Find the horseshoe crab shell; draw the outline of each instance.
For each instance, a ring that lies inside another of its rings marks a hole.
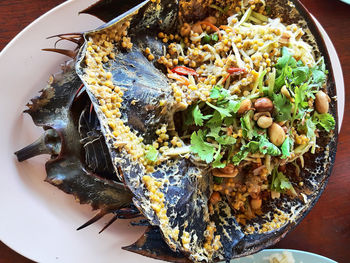
[[[156,38],[157,32],[174,33],[178,20],[178,10],[184,7],[181,11],[186,18],[186,11],[195,9],[195,5],[201,7],[195,10],[198,18],[206,16],[209,1],[183,1],[179,4],[175,1],[161,1],[157,3],[146,1],[135,8],[120,16],[98,29],[85,34],[85,43],[81,48],[76,66],[77,73],[83,81],[102,125],[102,129],[116,170],[123,171],[122,178],[134,195],[133,202],[151,223],[159,228],[168,246],[174,251],[179,251],[194,261],[210,261],[222,258],[229,259],[253,253],[278,241],[305,216],[315,203],[326,185],[334,161],[337,133],[321,134],[320,148],[316,156],[308,154],[305,167],[301,176],[306,179],[306,185],[297,188],[300,198],[291,199],[287,196],[271,201],[263,207],[264,214],[249,222],[255,231],[248,233],[235,221],[234,213],[225,201],[219,202],[210,213],[206,204],[211,193],[211,178],[208,170],[195,164],[186,158],[169,159],[157,166],[149,173],[137,157],[138,146],[133,143],[142,141],[138,138],[143,138],[146,143],[156,139],[155,131],[164,125],[172,129],[174,125],[173,117],[176,110],[169,85],[160,65],[155,62],[148,61],[142,51],[149,46],[156,59],[160,57],[163,49],[166,45]],[[309,16],[297,1],[269,1],[265,4],[272,6],[273,16],[282,16],[285,22],[299,24],[307,34],[307,40],[314,48],[318,57],[327,54],[319,34]],[[145,245],[150,234],[146,233],[141,242],[125,248],[138,253],[145,253]],[[114,99],[122,105],[107,115],[105,104]],[[333,76],[330,72],[327,87],[330,96],[335,96]],[[268,231],[262,231],[260,227],[270,225],[274,216],[279,221],[278,227],[274,226]],[[93,76],[102,76],[102,82],[95,84]],[[333,102],[331,114],[336,117],[336,106]],[[119,130],[125,133],[129,138],[120,135]],[[329,58],[325,56],[326,63],[329,69]],[[97,49],[104,44],[102,53]]]
[[[212,191],[212,179],[209,170],[192,162],[190,158],[169,158],[152,169],[139,160],[139,144],[152,142],[157,137],[155,132],[165,126],[174,131],[174,115],[177,110],[164,69],[156,62],[149,61],[142,51],[149,46],[156,58],[160,57],[166,44],[155,37],[159,31],[174,33],[179,22],[179,11],[190,20],[202,19],[207,13],[207,8],[213,1],[178,1],[165,0],[156,2],[146,0],[98,29],[84,33],[84,42],[75,61],[75,68],[67,67],[64,76],[57,78],[28,111],[35,123],[46,130],[44,138],[37,144],[46,144],[43,151],[52,154],[53,158],[47,165],[48,181],[66,192],[74,195],[83,203],[88,203],[102,212],[90,222],[102,215],[130,205],[131,200],[152,225],[139,240],[125,249],[148,256],[175,262],[227,260],[254,253],[279,241],[310,211],[322,192],[330,175],[335,157],[337,138],[337,132],[320,134],[319,149],[316,155],[308,154],[301,176],[306,181],[303,187],[297,186],[298,198],[284,196],[278,200],[273,200],[263,205],[263,214],[248,223],[256,230],[248,233],[235,219],[235,213],[225,201],[218,202],[210,212],[207,203]],[[329,72],[327,86],[328,94],[332,97],[336,95],[329,59],[321,37],[305,9],[296,1],[267,0],[266,4],[272,7],[272,17],[280,16],[288,23],[295,23],[302,27],[307,34],[307,41],[314,47],[317,56],[323,55]],[[89,166],[81,162],[81,147],[88,149],[92,144],[77,143],[90,137],[95,138],[100,136],[94,129],[101,130],[103,135],[102,148],[107,147],[113,168],[111,181],[91,175],[91,170],[98,170],[98,162],[88,161]],[[87,119],[86,103],[77,108],[72,108],[74,95],[83,81],[98,119],[88,133],[82,125]],[[115,6],[116,1],[101,1],[83,12],[94,14],[106,21],[121,13],[110,8]],[[61,93],[69,92],[58,117],[53,112],[61,106],[55,102]],[[336,118],[336,104],[332,102],[330,112]],[[109,109],[107,104],[112,101],[120,106]],[[271,224],[276,214],[279,226]],[[268,231],[262,231],[262,226],[272,226]],[[130,191],[123,186],[119,181],[125,182]],[[123,11],[130,8],[126,5]],[[80,120],[76,115],[78,111]]]

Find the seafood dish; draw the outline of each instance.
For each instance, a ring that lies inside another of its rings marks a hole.
[[[336,92],[328,55],[321,37],[309,15],[298,1],[268,0],[181,0],[111,1],[101,0],[81,12],[97,16],[107,24],[87,32],[54,35],[60,41],[70,41],[78,44],[75,50],[48,48],[44,50],[61,53],[72,58],[65,63],[62,71],[50,77],[48,86],[27,105],[26,113],[30,114],[35,124],[45,129],[42,137],[32,144],[15,153],[20,162],[40,154],[50,154],[51,158],[46,164],[47,182],[72,195],[82,204],[89,204],[98,213],[78,229],[84,228],[108,214],[115,215],[103,230],[118,219],[134,219],[134,225],[147,225],[147,230],[139,240],[123,249],[150,257],[173,262],[213,262],[246,256],[276,243],[298,224],[314,205],[323,191],[331,172],[335,157],[337,138]]]

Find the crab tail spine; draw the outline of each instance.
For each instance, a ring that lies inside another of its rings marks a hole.
[[[45,154],[57,155],[60,153],[61,147],[61,143],[60,138],[57,132],[53,129],[49,129],[45,131],[41,137],[31,144],[20,150],[16,152],[15,153],[19,162],[21,162],[36,156],[38,155]]]

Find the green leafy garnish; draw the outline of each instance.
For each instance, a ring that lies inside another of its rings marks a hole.
[[[194,118],[194,123],[198,126],[203,126],[203,120],[206,120],[213,116],[212,115],[208,115],[204,116],[201,112],[198,105],[196,105],[192,112],[193,120]]]
[[[191,136],[191,144],[190,148],[192,152],[198,154],[199,158],[207,163],[209,163],[213,161],[215,151],[215,147],[211,144],[207,142],[204,141],[205,135],[203,131],[198,129],[197,133],[193,132]]]
[[[283,47],[281,53],[282,53],[282,57],[279,58],[275,66],[276,68],[281,70],[282,69],[289,65],[292,58],[293,58],[291,53],[287,50],[289,49],[285,47]],[[295,59],[292,63],[293,65],[297,63],[296,62]]]
[[[292,139],[288,136],[285,140],[281,146],[281,148],[282,156],[279,158],[284,159],[290,156],[291,152],[293,148],[294,143]]]
[[[303,85],[295,87],[294,94],[295,103],[294,108],[293,119],[294,121],[297,117],[297,113],[299,109],[299,113],[303,113],[302,109],[307,107],[308,106],[308,102],[306,100],[308,92],[308,86],[307,84],[303,84]]]
[[[202,37],[201,42],[203,44],[212,44],[216,43],[219,39],[218,34],[215,33],[210,35],[206,34]]]
[[[219,144],[226,145],[231,145],[236,143],[236,139],[231,136],[225,135],[222,136],[217,138],[216,140]]]
[[[214,111],[213,115],[206,124],[207,127],[221,127],[222,123],[222,121],[223,121],[219,112],[218,111]]]
[[[241,116],[241,124],[243,135],[243,137],[250,139],[252,139],[254,135],[254,124],[253,117],[254,113],[253,110],[249,110],[242,118]]]
[[[267,139],[266,137],[262,136],[260,136],[259,147],[259,151],[264,154],[268,154],[272,156],[278,156],[281,154],[281,150]]]
[[[236,141],[236,139],[231,136],[226,135],[220,135],[219,132],[221,131],[221,127],[219,126],[217,127],[212,127],[207,135],[207,137],[211,137],[215,139],[219,144],[224,145],[231,145],[235,143]]]
[[[309,76],[309,67],[307,66],[300,66],[302,67],[298,67],[294,69],[293,68],[293,73],[294,79],[293,77],[293,82],[295,85],[299,85],[308,80]]]
[[[275,168],[272,173],[272,179],[270,187],[270,189],[275,191],[283,193],[287,191],[287,190],[291,190],[294,194],[295,192],[295,191],[292,185],[289,180],[282,172],[278,172],[277,168]]]
[[[227,105],[227,108],[230,112],[237,113],[238,109],[239,110],[241,103],[242,102],[230,100],[229,101]]]
[[[205,34],[202,38],[201,40],[202,44],[209,44],[211,40],[211,37],[207,34]]]
[[[219,113],[221,117],[221,119],[224,119],[226,117],[230,117],[232,116],[229,111],[228,109],[223,108],[215,106],[212,104],[208,102],[206,102],[207,105],[214,109],[218,112],[219,112]]]
[[[232,158],[232,163],[233,161],[234,165],[237,165],[248,156],[249,153],[254,153],[258,151],[259,149],[259,142],[255,141],[251,141],[247,144],[242,146],[239,152],[235,154]]]
[[[313,83],[320,84],[321,84],[325,81],[326,77],[326,74],[322,71],[317,69],[313,69],[315,70],[312,70],[312,73]]]
[[[214,157],[214,162],[212,163],[212,167],[215,168],[223,168],[227,165],[226,164],[221,162],[221,160],[223,156],[220,151],[221,151],[221,145],[219,145],[219,148],[216,153]]]
[[[322,128],[328,132],[329,132],[335,128],[335,121],[332,115],[328,113],[320,114],[316,112],[315,112],[313,116],[313,120],[316,124],[318,126]]]
[[[211,37],[212,41],[217,42],[219,39],[218,34],[215,33],[211,35]]]
[[[241,150],[232,157],[232,161],[234,165],[239,165],[239,163],[247,157],[249,153],[249,151],[245,150]]]
[[[146,152],[145,158],[150,161],[153,162],[155,162],[156,161],[158,156],[158,152],[156,148],[151,145],[150,145],[147,151]]]
[[[308,134],[306,134],[309,139],[313,138],[315,135],[316,126],[314,122],[310,119],[307,119],[305,123],[306,123],[307,133]]]
[[[210,94],[210,98],[219,100],[223,100],[224,99],[230,95],[229,91],[225,89],[221,86],[219,85],[215,85],[211,90]]]
[[[291,116],[292,112],[292,106],[291,102],[282,94],[280,93],[278,94],[274,94],[273,96],[273,100],[275,108],[277,114],[276,117],[276,121],[280,122],[281,121],[289,120],[293,117]]]

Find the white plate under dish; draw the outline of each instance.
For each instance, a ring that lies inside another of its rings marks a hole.
[[[154,260],[132,253],[121,250],[122,246],[128,245],[135,241],[145,230],[141,227],[130,227],[129,221],[121,220],[115,223],[99,236],[98,232],[109,218],[95,224],[81,231],[74,230],[92,217],[93,213],[89,206],[76,203],[71,196],[67,195],[43,181],[46,176],[44,166],[48,156],[37,157],[22,163],[18,163],[13,153],[38,138],[43,131],[34,126],[29,116],[22,113],[24,106],[38,91],[44,87],[49,75],[59,71],[59,65],[65,61],[65,57],[52,53],[42,52],[40,49],[53,46],[55,40],[46,40],[47,36],[59,33],[76,32],[92,29],[102,24],[98,19],[87,15],[77,15],[79,11],[90,5],[96,0],[72,0],[64,3],[37,19],[12,40],[0,54],[1,87],[0,122],[4,125],[0,132],[0,149],[1,171],[2,175],[0,181],[0,235],[1,241],[19,253],[35,261],[48,263],[53,262],[116,262],[121,259],[126,262],[154,262]],[[344,98],[344,87],[339,60],[329,39],[325,36],[336,76],[338,97]],[[344,109],[344,100],[338,100],[339,106],[339,119],[341,124]]]
[[[323,256],[308,252],[304,251],[288,249],[267,249],[253,255],[231,261],[231,263],[269,263],[269,257],[275,254],[284,254],[282,253],[287,252],[291,253],[295,261],[295,263],[338,263],[335,261],[330,259]]]

